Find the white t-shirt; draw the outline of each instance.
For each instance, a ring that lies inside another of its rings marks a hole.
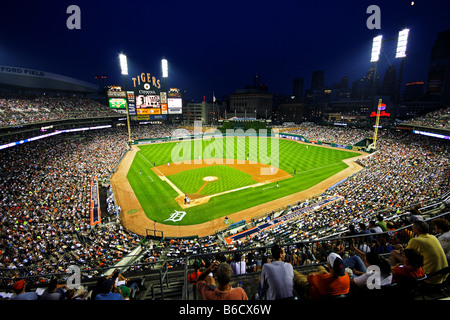
[[[367,288],[367,284],[370,283],[371,285],[375,285],[375,281],[376,277],[375,272],[371,271],[369,271],[364,274],[354,278],[354,281],[357,286],[363,288]],[[392,282],[392,274],[386,277],[380,273],[379,272],[380,278],[380,284],[381,286],[390,285]]]
[[[280,261],[276,261],[264,264],[261,273],[261,285],[264,292],[265,289],[265,296],[267,300],[274,300],[292,297],[293,295],[293,278],[294,280],[293,268],[291,264]]]
[[[236,275],[245,274],[246,272],[246,263],[245,261],[241,261],[237,262],[234,261],[230,264],[233,271],[233,274]]]
[[[450,259],[450,231],[447,231],[438,237],[438,240],[442,247],[444,251],[447,258],[448,259]]]

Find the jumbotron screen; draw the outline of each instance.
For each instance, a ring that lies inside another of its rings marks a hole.
[[[168,110],[169,114],[182,114],[182,99],[180,98],[168,98]]]
[[[161,114],[160,103],[160,95],[137,95],[136,98],[136,104],[137,114]]]

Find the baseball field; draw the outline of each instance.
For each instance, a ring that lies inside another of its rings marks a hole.
[[[274,138],[240,137],[228,137],[161,143],[135,146],[122,161],[111,181],[116,198],[122,209],[121,216],[124,226],[141,234],[143,228],[152,229],[176,230],[177,237],[189,234],[202,235],[202,228],[214,221],[214,225],[207,228],[217,229],[238,221],[243,218],[249,220],[252,216],[273,210],[288,204],[303,200],[299,193],[306,191],[319,192],[314,186],[328,187],[360,169],[353,160],[362,154],[358,152],[301,143],[296,141]],[[247,212],[245,216],[235,214]],[[140,232],[135,231],[139,226]]]

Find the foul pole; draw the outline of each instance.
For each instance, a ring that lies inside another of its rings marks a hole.
[[[377,113],[375,127],[373,141],[373,148],[376,149],[377,136],[379,124],[380,112],[382,101],[382,99],[379,99],[378,105],[377,108]]]

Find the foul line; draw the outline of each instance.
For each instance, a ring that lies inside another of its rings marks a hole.
[[[153,166],[153,164],[139,152],[138,153],[139,155],[152,166],[155,170],[159,172],[160,176],[159,176],[161,180],[165,181],[180,195],[184,195],[184,193],[169,180],[157,167]]]

